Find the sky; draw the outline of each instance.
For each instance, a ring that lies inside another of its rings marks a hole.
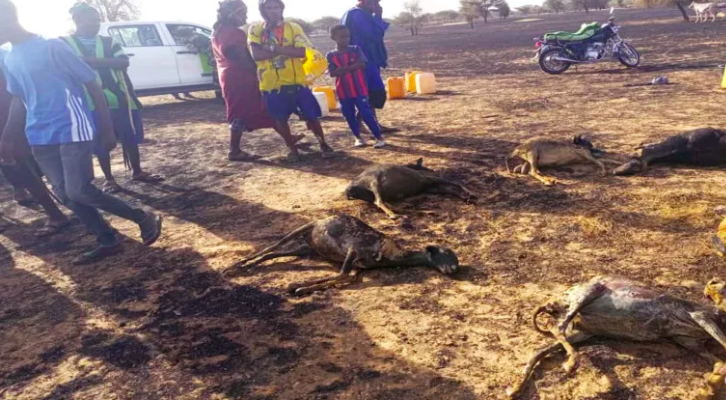
[[[67,33],[72,25],[67,11],[77,0],[14,0],[19,10],[21,20],[27,29],[48,36],[57,36]],[[148,20],[180,21],[191,22],[211,26],[215,20],[215,16],[218,0],[135,0],[142,13],[141,19]],[[325,16],[341,16],[345,11],[356,3],[354,0],[285,0],[286,6],[286,16],[312,20]],[[420,0],[424,12],[434,12],[458,8],[459,0]],[[402,11],[405,0],[382,0],[381,4],[384,9],[384,17],[392,17]],[[246,1],[250,8],[250,21],[261,19],[257,7],[257,0],[250,0]],[[510,0],[510,6],[515,7],[525,4],[542,3],[536,0]]]

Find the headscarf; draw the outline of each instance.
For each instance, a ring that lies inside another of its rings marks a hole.
[[[74,6],[70,8],[69,13],[74,17],[79,14],[83,13],[92,12],[99,13],[99,10],[85,2],[77,2]]]
[[[229,16],[241,8],[245,3],[241,0],[225,0],[220,2],[219,3],[219,7],[217,11],[217,20],[214,26],[215,31],[225,24],[229,22]]]

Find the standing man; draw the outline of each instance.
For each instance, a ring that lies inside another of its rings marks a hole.
[[[99,36],[101,17],[97,9],[85,3],[78,3],[69,10],[76,26],[76,33],[63,38],[80,58],[96,71],[98,83],[102,86],[106,100],[111,111],[111,116],[115,133],[122,145],[125,163],[132,171],[132,180],[149,183],[156,183],[164,180],[161,176],[150,174],[142,170],[140,158],[139,144],[143,141],[144,131],[141,113],[142,105],[136,96],[126,71],[130,63],[120,44],[110,37]],[[110,153],[97,142],[94,150],[106,179],[104,189],[111,194],[121,189],[112,174]]]
[[[70,208],[97,238],[98,247],[74,260],[76,265],[91,263],[119,253],[122,249],[115,230],[102,218],[99,209],[138,223],[143,243],[149,247],[161,236],[162,220],[159,216],[131,207],[123,201],[104,193],[93,185],[92,147],[95,136],[108,152],[117,146],[110,114],[101,86],[96,82],[97,74],[74,54],[70,47],[62,40],[47,40],[27,31],[20,25],[16,8],[10,0],[0,0],[0,45],[10,42],[14,45],[0,65],[7,79],[8,92],[13,96],[7,125],[0,141],[0,163],[14,165],[13,147],[18,137],[25,134],[42,172],[47,176],[59,198]],[[98,116],[97,126],[94,122],[86,94],[93,100]]]
[[[257,63],[257,72],[267,111],[275,121],[280,135],[286,138],[292,138],[289,122],[291,114],[297,114],[307,122],[307,127],[317,136],[324,159],[334,157],[333,149],[325,142],[324,133],[319,119],[323,113],[313,93],[306,85],[306,76],[303,66],[306,56],[306,48],[312,46],[301,27],[295,23],[284,21],[284,3],[280,0],[259,0],[259,8],[264,21],[251,26],[248,35],[252,57]],[[291,153],[288,157],[292,162],[300,158],[296,153]]]
[[[384,42],[385,34],[390,24],[383,20],[382,15],[383,11],[379,0],[358,0],[358,5],[346,12],[342,18],[341,23],[349,28],[351,36],[351,44],[361,48],[368,62],[364,71],[369,90],[369,98],[371,106],[375,109],[382,110],[386,103],[387,97],[386,88],[381,75],[381,68],[388,68],[388,53]],[[382,133],[389,133],[397,131],[396,129],[381,126]]]

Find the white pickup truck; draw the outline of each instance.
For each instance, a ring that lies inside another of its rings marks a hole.
[[[100,35],[113,37],[120,43],[130,60],[129,76],[139,96],[146,96],[212,90],[216,89],[213,78],[213,71],[205,61],[206,55],[199,54],[190,44],[190,35],[199,34],[211,38],[212,32],[210,28],[197,24],[181,22],[151,22],[125,21],[125,22],[102,23]]]

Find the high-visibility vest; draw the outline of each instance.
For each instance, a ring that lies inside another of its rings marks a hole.
[[[108,105],[110,109],[129,108],[133,110],[139,109],[139,104],[132,98],[124,71],[109,69],[103,72],[107,80],[109,79],[113,82],[105,83],[100,71],[96,71],[96,81],[103,89]],[[111,49],[112,44],[111,40],[105,41],[101,36],[97,36],[94,56],[101,59],[108,58],[112,58]],[[78,56],[82,57],[86,56],[79,44],[73,36],[67,36],[62,39],[67,42]],[[86,96],[92,109],[95,110],[95,105],[86,89]],[[113,84],[117,90],[113,90],[109,88],[109,84]]]

